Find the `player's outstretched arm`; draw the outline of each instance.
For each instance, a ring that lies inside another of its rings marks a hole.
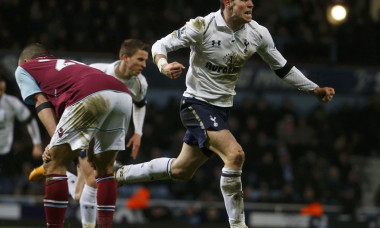
[[[309,92],[314,95],[318,100],[324,103],[330,102],[335,94],[335,92],[334,88],[328,87],[318,87],[311,91]]]

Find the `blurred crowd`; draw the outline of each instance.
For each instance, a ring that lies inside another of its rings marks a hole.
[[[78,1],[72,0],[65,1],[51,0],[44,1],[38,0],[29,1],[13,0],[0,1],[0,49],[8,49],[19,50],[28,43],[38,41],[56,50],[63,51],[108,52],[113,53],[119,49],[119,45],[126,37],[141,39],[151,44],[158,39],[184,25],[186,21],[197,16],[204,16],[211,12],[219,9],[219,0],[210,1],[196,0],[189,1],[181,0],[172,0],[154,1],[150,0],[130,1],[104,0],[95,1],[85,0]],[[379,62],[380,19],[372,0],[353,1],[337,0],[254,0],[255,7],[253,13],[253,19],[267,27],[272,34],[278,47],[289,60],[302,61],[314,63],[367,64],[375,64]],[[348,19],[344,24],[337,26],[330,25],[326,18],[327,7],[333,2],[342,3],[348,6],[349,10]]]

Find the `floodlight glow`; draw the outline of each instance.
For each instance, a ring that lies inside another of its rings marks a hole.
[[[329,22],[333,25],[338,25],[343,23],[347,18],[348,10],[344,5],[340,5],[338,4],[336,5],[332,5],[327,8],[327,18]]]
[[[341,21],[345,19],[347,15],[347,13],[346,8],[340,5],[336,5],[332,7],[331,12],[332,17],[337,21]]]

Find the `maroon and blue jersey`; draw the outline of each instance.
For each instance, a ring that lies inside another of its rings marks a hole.
[[[61,116],[65,108],[96,92],[100,91],[109,90],[121,92],[130,93],[126,86],[121,82],[115,78],[109,76],[101,71],[76,61],[65,59],[59,59],[50,55],[36,58],[22,64],[16,69],[15,76],[24,101],[30,105],[34,105],[33,95],[43,92],[55,108],[55,111],[58,118]]]

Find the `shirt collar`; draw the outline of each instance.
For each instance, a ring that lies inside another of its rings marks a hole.
[[[228,27],[222,15],[222,13],[220,9],[216,12],[216,13],[215,17],[217,26],[220,27]]]
[[[231,30],[230,26],[229,28],[225,21],[222,15],[222,13],[220,9],[215,13],[216,26],[217,25],[219,27],[225,27],[229,29],[230,30]],[[237,31],[244,30],[246,28],[246,24],[243,25],[245,26],[241,27],[243,28]]]

